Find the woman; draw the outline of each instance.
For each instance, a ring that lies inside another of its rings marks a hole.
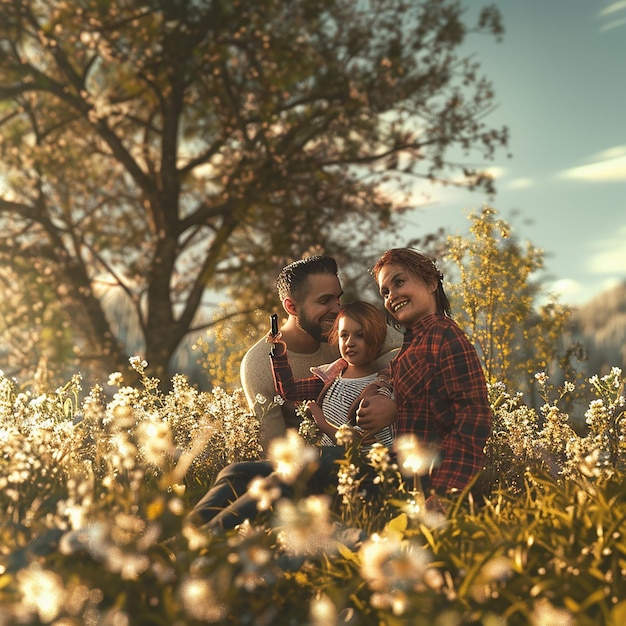
[[[423,443],[437,446],[439,450],[438,464],[423,483],[425,491],[441,495],[464,489],[483,468],[485,459],[484,448],[491,431],[492,417],[483,370],[475,349],[450,315],[450,305],[442,284],[443,276],[432,260],[419,251],[407,248],[387,250],[372,268],[386,311],[406,329],[403,345],[398,355],[381,373],[379,381],[393,390],[395,406],[389,398],[377,394],[363,402],[358,412],[357,424],[367,431],[375,432],[395,419],[396,435],[413,434]],[[439,502],[434,498],[431,503]]]

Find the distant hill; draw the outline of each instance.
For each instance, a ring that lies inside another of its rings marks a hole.
[[[602,293],[583,305],[573,310],[572,318],[574,339],[582,344],[586,350],[588,355],[586,370],[589,375],[596,374],[602,375],[607,373],[612,366],[622,367],[622,372],[626,372],[626,281],[616,287]]]

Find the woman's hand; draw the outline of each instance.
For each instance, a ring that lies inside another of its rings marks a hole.
[[[397,415],[397,404],[390,398],[380,394],[373,394],[363,399],[359,405],[356,413],[358,426],[368,433],[377,433],[383,428],[394,423]]]

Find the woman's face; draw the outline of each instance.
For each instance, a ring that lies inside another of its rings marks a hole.
[[[379,291],[383,299],[385,309],[401,324],[407,328],[413,326],[422,319],[437,312],[435,293],[437,284],[427,284],[403,266],[395,264],[387,264],[382,267],[378,275],[378,283]]]

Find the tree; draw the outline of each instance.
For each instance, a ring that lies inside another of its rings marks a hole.
[[[571,310],[550,297],[544,305],[539,302],[545,295],[539,282],[533,282],[532,275],[543,268],[543,252],[528,242],[521,244],[513,235],[511,227],[505,220],[497,218],[497,210],[485,206],[479,214],[472,212],[469,216],[471,223],[469,236],[456,235],[448,238],[447,258],[455,263],[459,280],[449,289],[455,319],[468,332],[482,359],[488,382],[503,382],[508,389],[533,395],[533,375],[540,372],[559,377],[565,375],[569,381],[578,376],[571,366],[571,361],[579,355],[577,346],[563,346]]]
[[[157,377],[165,377],[172,354],[185,336],[215,322],[204,313],[208,295],[225,292],[244,314],[265,306],[274,295],[273,280],[281,265],[312,249],[333,253],[344,267],[379,248],[377,237],[393,231],[395,212],[408,208],[390,197],[420,179],[491,190],[490,177],[447,156],[477,151],[485,160],[507,142],[507,131],[485,127],[484,117],[493,107],[494,92],[472,59],[460,56],[459,47],[471,32],[502,34],[498,10],[482,9],[475,27],[466,26],[460,2],[444,0],[294,0],[288,3],[277,0],[68,0],[51,3],[34,0],[0,0],[0,152],[6,174],[0,199],[0,263],[10,266],[18,259],[55,291],[77,333],[76,350],[80,368],[102,374],[126,367],[128,354],[105,309],[102,298],[113,288],[126,295],[140,330],[144,356]]]

